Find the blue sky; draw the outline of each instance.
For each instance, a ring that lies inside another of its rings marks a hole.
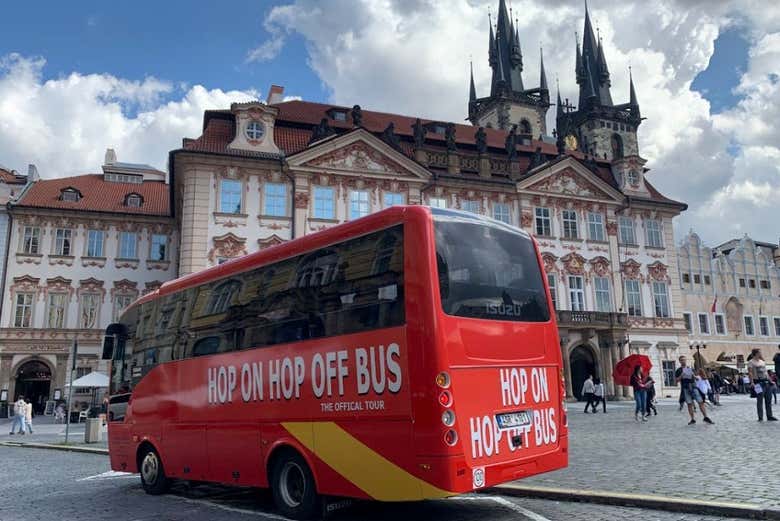
[[[328,90],[308,65],[306,42],[297,32],[289,35],[281,52],[275,59],[263,62],[247,62],[247,52],[270,37],[262,22],[273,7],[287,2],[280,0],[223,0],[219,2],[168,1],[102,2],[93,0],[81,2],[51,2],[45,10],[33,2],[6,3],[0,25],[3,42],[0,55],[12,52],[45,58],[44,79],[61,77],[75,71],[82,74],[107,73],[126,79],[141,79],[150,76],[171,82],[178,86],[200,84],[209,89],[238,90],[255,90],[264,95],[271,83],[285,85],[287,94],[301,96],[305,99],[321,101],[328,99]],[[692,89],[700,92],[711,103],[713,114],[731,107],[740,99],[732,92],[747,64],[748,43],[744,36],[744,28],[736,26],[720,33],[708,68],[696,77]]]
[[[238,90],[255,89],[264,95],[272,82],[287,86],[288,93],[300,95],[308,99],[324,99],[327,95],[319,79],[306,64],[307,54],[303,38],[294,34],[289,37],[281,54],[273,61],[246,63],[247,52],[269,38],[261,23],[270,9],[282,1],[223,0],[219,2],[169,1],[98,2],[93,0],[81,2],[49,2],[44,10],[36,2],[6,2],[0,20],[0,56],[12,52],[45,58],[44,79],[55,78],[77,71],[82,74],[107,73],[122,78],[138,80],[151,76],[180,85],[201,84],[209,89]]]

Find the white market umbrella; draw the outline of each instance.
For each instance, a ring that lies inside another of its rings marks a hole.
[[[108,387],[109,383],[109,379],[107,375],[99,372],[91,372],[71,382],[72,387],[93,388],[99,388]]]

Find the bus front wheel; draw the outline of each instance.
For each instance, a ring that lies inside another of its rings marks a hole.
[[[150,446],[146,446],[141,452],[139,459],[139,469],[143,489],[149,494],[154,495],[162,494],[167,491],[170,485],[170,480],[166,477],[161,459],[155,449]]]
[[[272,468],[272,491],[275,503],[278,509],[287,517],[300,520],[311,519],[317,515],[320,499],[316,491],[316,487],[313,475],[307,464],[300,455],[292,451],[286,451],[277,457]]]

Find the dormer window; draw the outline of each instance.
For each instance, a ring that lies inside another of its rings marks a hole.
[[[261,140],[265,133],[265,126],[261,121],[253,120],[247,124],[246,131],[246,135],[248,139],[253,140]]]
[[[125,206],[130,207],[141,207],[143,203],[143,199],[142,196],[136,193],[131,193],[126,196],[125,201]]]
[[[69,187],[62,190],[60,198],[62,201],[71,202],[77,202],[82,198],[81,194],[78,190],[74,188]]]
[[[446,127],[447,126],[442,123],[433,123],[428,126],[429,131],[435,133],[444,135],[446,132]]]
[[[637,171],[635,170],[629,170],[627,174],[627,180],[629,185],[634,186],[638,186],[639,184],[639,175]]]
[[[337,121],[346,121],[346,112],[342,111],[334,111],[332,115],[333,119]]]

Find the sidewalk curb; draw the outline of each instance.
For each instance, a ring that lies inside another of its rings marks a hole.
[[[2,446],[14,447],[31,448],[56,450],[73,452],[97,454],[108,455],[108,449],[77,446],[43,443],[2,441],[0,444]]]
[[[491,488],[484,491],[512,496],[574,502],[581,502],[629,507],[637,507],[681,513],[706,514],[724,517],[740,517],[752,519],[780,520],[780,509],[745,503],[708,501],[695,500],[655,495],[589,490],[529,486],[510,483]]]

